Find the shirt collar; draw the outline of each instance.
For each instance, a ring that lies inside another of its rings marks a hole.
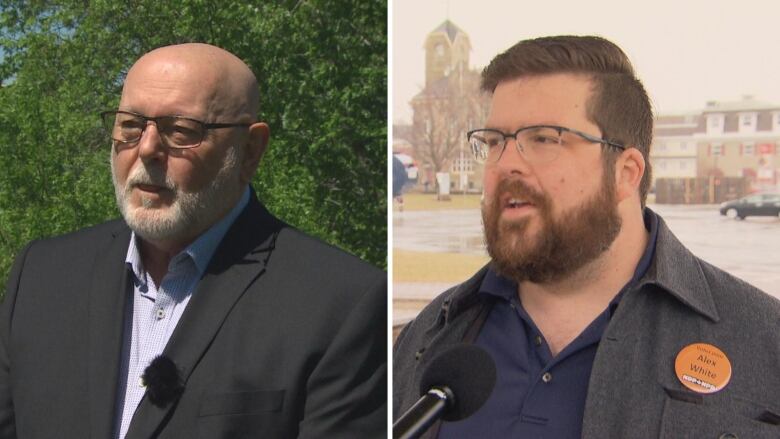
[[[674,235],[668,227],[663,219],[656,215],[658,230],[656,254],[645,274],[640,280],[640,286],[653,285],[668,293],[690,308],[716,322],[720,319],[709,285],[712,281],[707,278],[703,270],[704,263],[689,251]]]
[[[658,231],[659,218],[652,210],[645,208],[643,212],[643,216],[645,227],[649,234],[648,242],[644,252],[637,265],[631,280],[621,290],[610,303],[609,308],[612,312],[617,305],[624,291],[632,285],[637,283],[645,274],[652,263],[655,250]],[[479,293],[484,294],[492,295],[506,300],[510,300],[517,295],[517,283],[498,274],[491,268],[487,272],[480,286]]]
[[[238,202],[223,218],[213,225],[193,242],[173,258],[170,265],[179,264],[188,259],[193,262],[198,272],[198,277],[202,276],[219,244],[233,223],[249,202],[250,192],[249,186],[247,186]],[[132,270],[138,282],[146,284],[146,277],[139,251],[139,237],[132,231],[125,262]]]

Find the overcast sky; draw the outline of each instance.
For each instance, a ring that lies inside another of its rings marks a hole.
[[[607,38],[618,44],[628,55],[650,95],[656,113],[672,113],[700,110],[709,100],[734,101],[749,93],[759,100],[780,104],[780,1],[774,0],[621,0],[546,0],[540,1],[502,0],[392,0],[391,58],[392,116],[394,121],[410,122],[412,113],[407,102],[424,86],[424,43],[426,36],[448,18],[469,36],[472,46],[470,65],[481,69],[497,54],[521,39],[555,34],[596,34]]]

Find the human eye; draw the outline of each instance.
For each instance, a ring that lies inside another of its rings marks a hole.
[[[525,143],[530,145],[541,146],[539,147],[554,145],[559,145],[562,143],[562,139],[558,130],[546,127],[542,127],[538,128],[531,128],[522,132],[522,136]]]
[[[172,126],[170,130],[172,135],[189,136],[193,135],[197,131],[192,127],[189,126],[178,124]]]
[[[472,133],[469,140],[475,146],[481,148],[487,147],[491,147],[494,143],[494,139],[490,135],[488,132],[482,131],[477,131]]]
[[[168,140],[179,146],[186,146],[200,141],[201,135],[201,130],[197,122],[184,119],[175,118],[170,120],[166,121],[165,127],[165,133],[168,138]]]
[[[144,125],[144,121],[139,118],[130,117],[128,118],[118,118],[117,124],[120,128],[130,130],[137,129],[141,129]]]
[[[490,136],[485,139],[485,141],[486,145],[490,148],[500,147],[502,143],[502,138],[498,136]]]
[[[115,140],[124,141],[133,141],[141,136],[145,126],[144,120],[140,118],[123,116],[125,117],[117,116],[114,127],[112,131],[112,136]]]

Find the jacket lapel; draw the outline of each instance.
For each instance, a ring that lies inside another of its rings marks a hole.
[[[171,359],[176,365],[185,388],[192,372],[205,352],[232,308],[251,284],[265,272],[265,267],[272,253],[276,237],[284,224],[266,212],[252,193],[249,204],[236,220],[217,249],[204,275],[164,350],[163,355]],[[131,422],[126,439],[155,437],[164,425],[166,419],[176,405],[176,401],[162,408],[154,405],[145,396],[140,403]]]
[[[91,437],[98,438],[111,437],[114,424],[118,379],[123,338],[125,312],[130,282],[124,262],[129,244],[130,232],[123,223],[113,233],[108,243],[96,256],[89,292],[89,331],[88,335],[89,351],[88,367],[89,399],[90,403],[89,414]]]

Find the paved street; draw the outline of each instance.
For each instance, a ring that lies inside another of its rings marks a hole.
[[[653,209],[661,215],[675,234],[694,254],[775,296],[780,298],[780,218],[768,217],[752,217],[740,222],[718,215],[717,206],[687,206],[653,205]],[[452,210],[448,211],[428,211],[394,212],[393,229],[394,248],[415,251],[484,254],[479,210]],[[404,300],[423,300],[432,298],[450,285],[438,283],[418,283],[406,282],[393,284],[394,298]],[[394,320],[405,319],[414,315],[414,310],[400,311]]]

